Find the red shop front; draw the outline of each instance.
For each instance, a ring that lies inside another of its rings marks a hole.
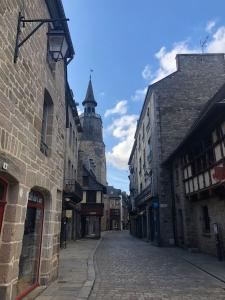
[[[39,271],[41,252],[42,233],[43,225],[44,205],[44,201],[43,196],[39,192],[31,190],[29,194],[26,216],[24,229],[24,233],[21,253],[19,265],[19,272],[17,288],[17,294],[19,295],[16,300],[19,300],[26,296],[29,292],[39,285]]]

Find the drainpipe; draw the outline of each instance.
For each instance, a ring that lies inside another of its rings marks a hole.
[[[173,231],[175,246],[178,246],[177,238],[176,223],[176,204],[175,197],[174,184],[173,171],[172,162],[169,166],[170,177],[171,183],[171,187],[172,203],[172,221]]]

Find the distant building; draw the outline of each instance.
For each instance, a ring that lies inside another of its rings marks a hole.
[[[225,188],[224,184],[225,178],[225,97],[225,84],[203,109],[199,117],[180,144],[166,162],[167,167],[170,167],[172,174],[172,192],[175,240],[178,246],[187,248],[196,249],[209,254],[217,255],[220,259],[225,258]]]
[[[168,169],[162,164],[169,156],[183,139],[205,105],[213,96],[224,83],[225,75],[225,65],[224,54],[181,54],[177,56],[177,71],[173,73],[161,80],[149,86],[138,123],[135,136],[135,140],[129,161],[130,171],[130,193],[132,206],[131,219],[131,230],[132,234],[149,240],[156,245],[165,245],[174,244],[174,234],[172,210],[171,175]]]
[[[122,212],[122,204],[121,200],[122,200],[121,194],[121,190],[117,189],[116,189],[112,186],[107,186],[107,196],[106,194],[107,199],[106,200],[109,204],[109,210],[107,224],[109,225],[108,230],[121,230],[122,228],[121,222]]]
[[[82,133],[80,134],[79,155],[79,160],[78,181],[82,182],[83,192],[83,198],[81,204],[81,229],[83,237],[100,237],[101,231],[101,219],[103,215],[103,210],[104,206],[103,201],[104,194],[106,193],[106,169],[105,146],[103,140],[101,116],[97,114],[95,110],[97,105],[97,103],[94,97],[92,82],[90,78],[85,99],[83,102],[84,112],[80,117],[82,128]]]
[[[66,241],[75,240],[81,237],[81,224],[80,209],[80,205],[76,205],[82,201],[83,194],[81,185],[82,183],[78,181],[78,160],[79,138],[79,133],[81,133],[82,129],[75,102],[72,91],[67,82],[66,97],[66,128],[65,141],[64,164],[64,177],[63,198],[62,211],[61,234],[61,246],[64,247],[66,246]]]
[[[130,200],[126,192],[122,192],[122,203],[121,207],[122,205],[121,213],[122,229],[126,229],[125,230],[129,229],[129,218],[130,204]]]

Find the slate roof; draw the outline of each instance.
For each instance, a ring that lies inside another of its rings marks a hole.
[[[82,104],[83,104],[83,106],[87,103],[91,103],[95,105],[93,106],[97,106],[97,103],[94,96],[92,84],[91,78],[90,78],[88,86],[86,95],[85,99]]]

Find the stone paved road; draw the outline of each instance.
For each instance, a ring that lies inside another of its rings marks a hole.
[[[157,300],[165,299],[184,300],[216,300],[225,299],[225,284],[224,284],[206,273],[196,268],[182,259],[182,257],[176,255],[176,251],[171,248],[158,248],[130,236],[128,232],[110,232],[105,235],[101,244],[97,251],[95,258],[96,272],[97,270],[95,285],[89,299],[106,300],[114,299],[127,300],[142,300],[146,299]]]

